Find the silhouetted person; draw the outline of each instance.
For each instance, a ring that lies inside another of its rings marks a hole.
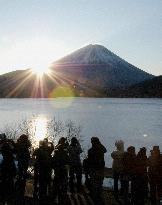
[[[54,151],[54,147],[53,143],[48,141],[48,138],[44,138],[43,142],[44,148],[44,150],[45,148],[48,153],[50,157],[53,151]]]
[[[24,134],[18,138],[15,148],[16,146],[16,153],[18,164],[18,182],[17,184],[21,190],[18,190],[23,194],[24,194],[26,181],[27,176],[27,172],[29,164],[30,156],[30,152],[29,150],[31,146],[31,143],[28,136]]]
[[[46,151],[48,155],[48,158],[51,164],[52,157],[52,154],[54,150],[54,146],[53,143],[48,141],[48,138],[46,138],[43,140],[44,148]],[[50,166],[49,169],[50,169],[49,172],[47,183],[48,192],[52,191],[51,190],[51,180],[52,170],[52,166]]]
[[[2,191],[3,201],[10,200],[12,200],[14,192],[14,178],[16,174],[16,168],[14,160],[14,150],[13,145],[14,145],[13,141],[5,139],[4,140],[2,145],[1,143],[1,153],[3,157],[3,159],[1,165],[2,184]]]
[[[148,163],[146,153],[146,148],[144,147],[142,148],[141,148],[136,157],[136,163],[134,179],[134,186],[132,192],[133,190],[132,197],[132,201],[134,205],[138,204],[139,205],[143,205],[145,204],[145,200],[148,196],[148,184],[147,171],[147,167]]]
[[[67,165],[69,164],[69,157],[67,151],[66,140],[65,138],[61,138],[61,139],[56,147],[55,152],[54,150],[54,155],[52,159],[52,166],[54,170],[54,174],[53,189],[54,198],[58,197],[59,203],[62,204],[66,204],[67,193],[68,177]]]
[[[62,145],[63,149],[67,151],[69,144],[67,140],[67,138],[63,137],[61,137],[58,142],[58,143],[55,147],[56,150],[58,146]]]
[[[128,204],[129,204],[128,191],[129,193],[129,182],[131,182],[131,198],[134,191],[134,180],[136,164],[136,160],[135,147],[131,146],[129,147],[128,147],[126,152],[124,152],[123,161],[123,187],[124,201],[125,205]]]
[[[123,161],[124,149],[124,145],[123,141],[119,140],[121,141],[117,141],[116,140],[115,145],[117,149],[111,153],[111,157],[113,158],[113,162],[112,166],[114,182],[114,193],[115,197],[118,197],[118,182],[120,178],[121,184],[121,192],[123,189],[122,179],[123,177]]]
[[[35,157],[34,174],[34,196],[36,196],[38,195],[40,200],[42,200],[46,199],[47,193],[47,188],[49,181],[49,180],[51,176],[51,159],[52,159],[48,148],[47,147],[46,140],[44,141],[40,141],[39,146],[39,148],[38,148],[34,151],[33,156]]]
[[[162,182],[162,176],[161,178],[162,172],[162,159],[160,153],[159,147],[154,145],[153,150],[151,150],[151,156],[149,158],[149,168],[148,173],[149,177],[150,191],[150,196],[152,205],[161,203],[160,202],[160,198]]]
[[[91,140],[92,147],[88,150],[88,161],[90,180],[90,188],[91,186],[90,192],[95,204],[97,205],[102,204],[103,204],[102,197],[102,188],[104,176],[104,168],[105,166],[104,155],[107,151],[105,147],[100,142],[98,137],[92,137]]]
[[[74,137],[71,139],[71,143],[69,147],[68,148],[69,158],[70,168],[69,172],[70,180],[69,179],[70,191],[73,192],[74,192],[74,182],[75,176],[76,174],[77,186],[77,191],[80,191],[81,187],[82,173],[82,167],[80,157],[80,155],[82,152],[81,146],[78,140]]]

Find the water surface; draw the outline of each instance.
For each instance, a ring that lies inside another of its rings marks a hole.
[[[90,146],[90,138],[93,136],[98,136],[107,148],[108,152],[106,155],[106,164],[111,165],[111,159],[110,154],[114,148],[114,142],[119,139],[123,139],[125,143],[125,147],[132,145],[136,146],[137,151],[139,147],[146,146],[150,150],[153,145],[159,145],[162,150],[162,99],[142,99],[96,98],[59,98],[55,99],[0,99],[0,130],[3,131],[6,125],[11,126],[25,118],[31,119],[34,114],[37,119],[44,119],[39,121],[43,124],[37,126],[43,127],[47,120],[54,117],[58,120],[65,121],[69,119],[73,121],[78,125],[82,125],[83,145],[87,150]],[[44,131],[37,131],[41,136],[40,132]]]

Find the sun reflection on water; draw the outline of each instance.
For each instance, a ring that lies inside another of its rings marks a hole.
[[[34,139],[33,140],[34,142],[34,146],[38,146],[40,140],[43,140],[46,136],[47,138],[47,123],[48,121],[46,117],[42,116],[39,116],[35,118],[32,121],[32,126]]]

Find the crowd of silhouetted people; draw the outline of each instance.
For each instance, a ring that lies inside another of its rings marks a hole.
[[[29,175],[28,170],[30,166],[30,173],[33,168],[33,198],[38,200],[41,204],[47,204],[47,198],[50,197],[52,201],[61,204],[68,204],[67,200],[67,192],[76,193],[81,193],[83,190],[82,177],[84,172],[86,177],[85,182],[91,196],[96,205],[103,204],[101,196],[102,190],[102,185],[104,177],[103,173],[105,164],[104,159],[104,153],[106,152],[106,148],[101,143],[98,137],[92,137],[91,140],[92,147],[88,151],[87,157],[83,162],[83,166],[79,155],[83,152],[80,144],[76,137],[71,138],[70,143],[66,138],[62,137],[59,140],[56,146],[46,138],[38,143],[40,145],[31,152],[31,143],[27,135],[24,134],[19,137],[16,142],[7,138],[5,134],[2,133],[0,141],[0,151],[3,158],[0,167],[0,201],[12,203],[16,197],[16,199],[23,199],[27,182]]]
[[[33,150],[31,148],[32,146],[28,136],[24,134],[19,137],[16,142],[7,138],[5,134],[0,134],[0,152],[2,156],[2,161],[0,165],[0,201],[5,204],[7,202],[13,204],[15,199],[23,199],[25,192],[27,181],[30,176],[33,180],[33,199],[37,199],[40,204],[47,204],[47,200],[49,196],[53,203],[68,204],[68,200],[67,193],[82,193],[85,186],[87,191],[87,192],[91,197],[95,205],[103,205],[104,203],[102,195],[103,182],[104,178],[105,164],[104,155],[107,151],[105,147],[100,141],[98,137],[91,137],[91,148],[87,151],[87,156],[82,163],[80,156],[83,151],[81,145],[76,137],[71,137],[70,143],[66,138],[61,137],[56,146],[46,138],[39,142],[39,146]],[[160,204],[160,199],[162,196],[162,157],[158,146],[154,146],[148,158],[146,154],[146,148],[142,147],[136,155],[135,147],[131,146],[124,150],[124,142],[120,140],[115,142],[116,150],[111,153],[113,161],[112,167],[114,183],[113,189],[114,197],[119,204],[144,205],[146,200],[150,199],[152,205]],[[85,181],[83,186],[83,176]]]
[[[116,199],[123,198],[124,204],[144,205],[146,200],[150,198],[150,203],[153,205],[159,205],[162,197],[162,156],[160,152],[159,146],[154,146],[150,153],[148,158],[146,154],[147,151],[145,147],[140,148],[140,149],[136,155],[135,146],[129,146],[125,152],[124,149],[124,145],[123,141],[116,141],[115,145],[117,149],[111,153],[113,160],[113,166],[112,164],[114,183],[114,194]],[[120,180],[120,191],[118,185],[118,183]]]

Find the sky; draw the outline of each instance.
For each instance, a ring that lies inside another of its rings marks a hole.
[[[15,70],[24,69],[34,67],[38,68],[47,67],[56,60],[80,48],[89,44],[100,44],[106,47],[113,52],[130,63],[149,73],[156,75],[162,75],[162,0],[79,0],[0,0],[0,74]]]

